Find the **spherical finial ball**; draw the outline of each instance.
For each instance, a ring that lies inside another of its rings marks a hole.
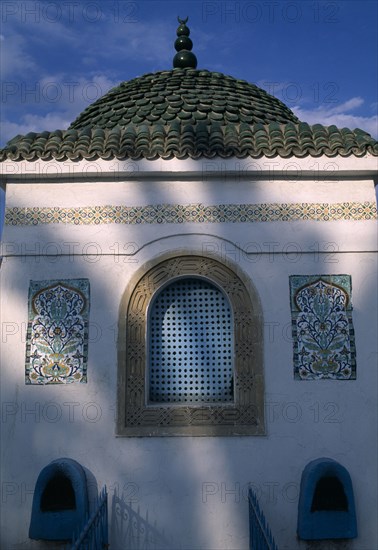
[[[187,50],[191,50],[193,46],[192,40],[187,36],[181,36],[176,39],[174,46],[176,50],[176,51]]]
[[[187,67],[196,69],[197,65],[197,59],[195,55],[191,52],[186,50],[182,50],[184,51],[179,51],[175,56],[173,60],[173,64],[174,68],[187,68]]]
[[[177,29],[176,33],[178,37],[179,36],[188,36],[190,35],[190,31],[188,27],[185,24],[181,24]]]

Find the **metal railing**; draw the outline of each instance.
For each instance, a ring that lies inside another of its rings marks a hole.
[[[108,541],[108,503],[106,485],[102,490],[98,498],[96,508],[82,529],[79,535],[74,539],[70,549],[73,550],[103,550],[109,548]]]
[[[148,511],[142,512],[139,502],[134,510],[133,496],[131,502],[127,503],[123,494],[120,497],[115,489],[112,501],[112,510],[111,514],[110,529],[112,544],[115,548],[124,550],[128,549],[143,550],[160,550],[163,548],[173,548],[174,546],[166,538],[164,531],[159,529],[156,521],[151,522]]]
[[[249,514],[250,550],[278,550],[278,549],[268,524],[262,511],[260,508],[257,497],[251,487],[248,494],[249,508]]]

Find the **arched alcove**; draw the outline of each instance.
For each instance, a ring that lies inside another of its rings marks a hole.
[[[73,459],[62,458],[53,461],[40,472],[35,488],[33,500],[29,537],[33,539],[52,540],[71,540],[74,532],[81,528],[88,515],[88,494],[87,479],[83,467]]]
[[[298,537],[305,540],[340,539],[356,538],[357,534],[356,518],[352,483],[348,471],[336,461],[328,458],[320,458],[309,463],[305,468],[302,474],[298,514]]]
[[[343,485],[337,476],[324,476],[317,481],[311,505],[311,512],[322,511],[348,511],[348,502]]]
[[[76,502],[75,493],[70,479],[62,474],[57,474],[48,481],[41,497],[40,508],[42,512],[69,510],[76,510]]]

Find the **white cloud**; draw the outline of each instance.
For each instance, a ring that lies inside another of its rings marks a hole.
[[[3,34],[1,40],[3,43],[0,52],[0,61],[2,80],[9,79],[16,76],[25,76],[25,71],[36,70],[36,65],[35,61],[28,52],[27,42],[24,37],[16,33],[16,34],[6,37]]]
[[[364,100],[360,97],[354,97],[349,100],[334,107],[330,107],[328,110],[329,113],[337,114],[338,113],[343,113],[348,112],[359,107],[364,104]]]
[[[53,74],[45,77],[32,87],[29,82],[27,90],[34,89],[33,93],[23,92],[22,87],[17,90],[19,100],[27,105],[32,112],[36,108],[46,111],[40,114],[28,113],[20,117],[18,121],[11,120],[12,117],[6,114],[6,106],[4,106],[0,140],[2,146],[16,135],[31,132],[53,131],[57,129],[66,129],[84,109],[102,96],[111,88],[119,84],[104,75],[96,74],[90,79],[82,78],[69,78],[63,74]]]
[[[70,122],[64,116],[60,116],[53,113],[49,113],[45,116],[31,115],[26,115],[21,122],[17,123],[9,121],[3,121],[1,128],[1,134],[0,138],[2,143],[4,144],[14,137],[20,134],[24,135],[30,132],[34,132],[38,133],[45,130],[49,131],[53,131],[57,129],[66,129]]]
[[[117,67],[117,71],[123,68],[122,62],[127,61],[160,64],[166,65],[173,57],[174,51],[173,46],[174,36],[165,21],[138,21],[128,24],[115,23],[112,17],[91,24],[79,17],[71,23],[67,14],[59,21],[51,22],[47,19],[39,18],[29,20],[27,25],[11,21],[4,23],[5,32],[1,36],[5,38],[1,53],[1,62],[2,78],[10,80],[18,78],[28,81],[51,70],[52,57],[56,58],[65,71],[77,74],[84,74],[81,69],[89,66],[106,68],[108,66]],[[46,55],[46,45],[51,43],[54,56]]]
[[[367,110],[374,113],[372,116],[356,114],[354,111],[361,108],[365,102],[361,96],[353,97],[342,103],[324,103],[314,108],[305,107],[311,102],[310,97],[305,97],[304,90],[306,89],[294,82],[283,82],[260,80],[257,85],[287,104],[300,120],[312,124],[321,124],[325,126],[335,125],[339,128],[347,127],[352,130],[359,128],[378,138],[378,121],[376,105],[371,105]],[[297,98],[296,105],[294,102],[296,94]]]
[[[122,25],[115,25],[110,22],[104,26],[105,36],[101,41],[90,38],[91,42],[91,55],[97,55],[100,59],[110,58],[127,59],[135,61],[143,59],[143,62],[151,62],[167,64],[172,59],[175,52],[173,48],[174,37],[169,27],[165,22],[152,22],[147,23],[137,22],[129,25],[126,33]]]
[[[47,106],[55,104],[55,109],[66,111],[68,115],[76,117],[85,107],[94,102],[108,92],[110,88],[116,86],[120,82],[109,79],[106,75],[98,74],[94,74],[78,78],[61,73],[48,75],[39,80],[37,89],[38,93],[37,100]]]
[[[378,135],[378,116],[375,114],[371,116],[365,116],[357,115],[352,112],[349,112],[359,107],[365,102],[361,97],[354,97],[339,105],[335,106],[321,106],[315,109],[307,109],[299,105],[292,108],[292,109],[299,119],[310,124],[321,124],[325,126],[335,125],[339,128],[347,127],[352,130],[358,128],[367,132],[377,139]]]

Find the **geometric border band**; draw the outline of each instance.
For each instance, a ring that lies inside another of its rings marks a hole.
[[[126,224],[130,225],[141,224],[192,223],[240,223],[286,221],[325,221],[348,220],[370,220],[377,219],[377,208],[374,202],[344,202],[340,203],[279,203],[206,205],[200,204],[163,204],[140,206],[98,206],[65,208],[57,207],[48,207],[6,208],[5,217],[5,224],[9,226],[28,226],[46,224],[90,225],[105,224]]]

